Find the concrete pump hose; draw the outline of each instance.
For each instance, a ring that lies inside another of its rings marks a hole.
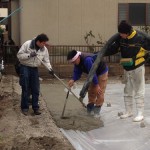
[[[118,33],[114,35],[107,41],[107,42],[104,46],[98,53],[97,57],[91,69],[85,82],[80,92],[80,101],[82,101],[84,97],[85,97],[90,84],[91,83],[95,73],[98,67],[99,63],[107,50],[110,45],[117,39],[118,39],[119,35],[119,33]]]

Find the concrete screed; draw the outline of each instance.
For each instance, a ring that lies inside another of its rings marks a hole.
[[[150,91],[150,84],[146,84],[145,109],[145,116],[144,121],[140,122],[132,122],[133,117],[135,117],[136,113],[135,106],[134,107],[134,116],[129,118],[125,119],[120,119],[119,116],[125,109],[124,108],[123,94],[124,86],[121,82],[109,82],[106,89],[105,98],[105,102],[102,108],[101,113],[101,118],[97,119],[90,117],[86,115],[86,109],[82,107],[80,103],[70,93],[64,115],[68,119],[60,119],[63,108],[67,92],[67,89],[63,88],[65,87],[59,83],[41,84],[41,92],[46,102],[51,114],[57,125],[72,144],[76,150],[148,150],[150,143],[150,105],[149,100],[150,94],[149,89]],[[72,89],[74,93],[78,96],[81,89],[84,83],[78,83],[76,89]],[[83,102],[87,104],[87,95]]]

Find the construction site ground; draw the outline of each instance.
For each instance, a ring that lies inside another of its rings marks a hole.
[[[0,84],[0,150],[61,150],[71,150],[75,149],[72,146],[60,131],[53,120],[45,101],[41,95],[40,96],[40,109],[42,113],[42,114],[38,116],[34,115],[31,106],[30,108],[28,116],[25,116],[21,113],[20,108],[21,91],[18,80],[18,77],[11,75],[6,75],[2,77]],[[52,99],[51,96],[50,99]]]
[[[61,150],[74,150],[74,148],[62,133],[60,130],[60,128],[67,130],[74,130],[85,131],[85,132],[104,127],[104,120],[98,119],[91,117],[87,116],[86,110],[76,98],[71,95],[69,95],[67,104],[64,115],[64,119],[61,118],[63,108],[66,97],[67,90],[59,81],[55,79],[51,79],[43,78],[41,81],[40,99],[39,103],[42,114],[38,116],[34,115],[31,106],[29,112],[27,116],[25,116],[21,113],[20,109],[21,89],[19,83],[19,77],[12,75],[4,75],[1,80],[0,85],[0,146],[0,150]],[[116,77],[114,78],[110,78],[108,83],[114,84],[121,83],[120,77]],[[109,102],[108,98],[103,106],[106,107]],[[82,86],[84,82],[77,82],[77,87],[78,85]],[[67,84],[68,79],[62,79],[63,82]],[[121,104],[123,105],[123,101]]]
[[[124,85],[122,82],[115,80],[117,81],[109,81],[106,90],[105,97],[105,101],[101,110],[101,118],[95,118],[86,114],[86,110],[82,106],[72,95],[69,95],[68,101],[65,113],[66,118],[63,122],[63,124],[60,124],[60,118],[61,110],[59,113],[58,109],[52,109],[51,105],[57,105],[59,100],[54,98],[55,102],[47,101],[48,106],[52,111],[53,116],[56,120],[58,125],[63,127],[65,129],[60,129],[72,144],[76,150],[148,150],[150,143],[150,136],[149,132],[150,128],[150,105],[149,101],[150,93],[149,94],[150,85],[148,81],[145,87],[146,91],[145,96],[145,102],[144,119],[140,122],[133,122],[133,118],[136,116],[137,112],[135,103],[133,103],[133,116],[125,119],[120,119],[120,115],[125,111],[124,104]],[[83,85],[82,83],[77,84],[77,89],[74,89],[74,93],[78,94]],[[86,96],[83,102],[87,103],[88,98]],[[51,85],[43,85],[43,87],[47,88]],[[59,86],[54,85],[59,89]],[[60,96],[62,91],[59,91]],[[60,105],[61,109],[64,107]]]

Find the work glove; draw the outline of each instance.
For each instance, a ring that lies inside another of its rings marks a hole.
[[[37,56],[36,52],[31,52],[30,55],[30,57],[34,57]]]
[[[54,72],[51,68],[49,71],[49,75],[50,74],[54,76]]]

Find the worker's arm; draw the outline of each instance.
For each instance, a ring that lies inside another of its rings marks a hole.
[[[24,43],[19,50],[17,54],[17,58],[20,60],[25,60],[30,58],[30,54],[31,52],[29,48],[29,45],[30,41],[28,41]]]
[[[50,62],[49,55],[47,48],[45,46],[45,54],[43,59],[43,63],[50,69],[48,70],[53,70]]]
[[[120,44],[120,35],[118,38],[114,40],[111,44],[109,44],[107,49],[106,50],[104,54],[104,56],[108,56],[113,55],[119,52]]]

